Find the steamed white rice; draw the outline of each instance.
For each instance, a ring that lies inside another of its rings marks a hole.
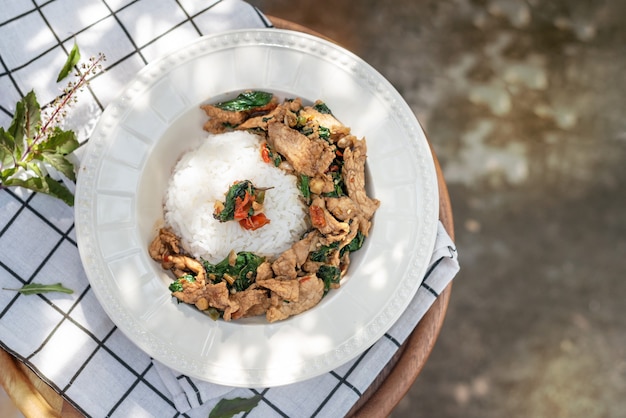
[[[308,229],[306,207],[300,199],[295,177],[263,161],[260,155],[260,138],[254,134],[238,131],[217,135],[210,135],[199,147],[184,154],[176,165],[169,182],[164,202],[165,222],[181,239],[183,247],[196,258],[203,258],[213,263],[219,262],[227,256],[230,251],[249,251],[266,256],[276,256],[290,247]],[[234,181],[250,180],[255,187],[274,187],[265,193],[264,212],[270,223],[255,231],[244,230],[236,221],[222,223],[213,218],[215,201],[224,201],[226,193]]]

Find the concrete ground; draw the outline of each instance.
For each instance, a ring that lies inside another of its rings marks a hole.
[[[394,0],[390,1],[314,0],[251,0],[266,13],[301,23],[338,41],[373,65],[395,85],[421,120],[440,159],[451,192],[462,270],[455,280],[446,322],[431,358],[410,391],[391,416],[396,417],[525,417],[567,418],[626,417],[626,117],[626,3],[616,0],[541,1],[537,0]]]

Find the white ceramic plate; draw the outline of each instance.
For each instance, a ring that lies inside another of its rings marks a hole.
[[[109,317],[132,341],[152,357],[181,373],[219,384],[248,387],[268,387],[301,381],[334,369],[357,356],[379,339],[403,313],[420,285],[434,245],[438,210],[437,181],[432,157],[424,134],[412,111],[391,84],[361,59],[334,44],[302,33],[273,29],[261,29],[229,32],[201,38],[177,52],[145,67],[105,110],[89,142],[80,169],[76,193],[76,223],[79,251],[92,288]],[[381,201],[367,244],[352,256],[352,264],[340,290],[330,292],[317,307],[285,321],[269,324],[260,318],[237,322],[213,321],[190,306],[174,303],[167,288],[170,278],[148,255],[147,248],[162,220],[162,199],[171,169],[179,157],[193,143],[206,134],[201,130],[204,117],[198,105],[247,89],[264,89],[310,100],[323,99],[338,119],[368,141],[369,192]]]

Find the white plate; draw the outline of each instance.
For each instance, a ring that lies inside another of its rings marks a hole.
[[[89,142],[80,169],[76,193],[76,226],[79,250],[90,283],[102,307],[121,331],[150,356],[181,373],[219,384],[246,387],[266,387],[298,382],[327,372],[352,359],[376,342],[402,314],[420,285],[434,245],[438,210],[437,181],[432,156],[423,131],[411,110],[393,86],[364,61],[336,45],[302,33],[273,29],[261,29],[229,32],[201,38],[177,52],[145,67],[105,110]],[[170,279],[149,256],[146,249],[162,219],[162,197],[174,162],[193,142],[204,136],[200,104],[244,89],[264,89],[306,99],[325,101],[338,119],[368,141],[369,192],[382,202],[365,246],[355,254],[343,287],[328,294],[317,307],[284,321],[270,324],[254,319],[241,322],[213,321],[190,306],[174,303],[167,288]]]

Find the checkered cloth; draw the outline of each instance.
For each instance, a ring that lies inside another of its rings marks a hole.
[[[244,389],[219,386],[186,377],[154,361],[125,337],[107,317],[90,288],[78,254],[72,209],[58,200],[21,189],[0,190],[0,284],[2,288],[18,288],[28,283],[61,283],[75,291],[72,295],[57,293],[26,296],[0,289],[0,345],[30,367],[79,410],[89,416],[174,416],[205,417],[220,399],[262,395],[262,401],[248,416],[342,416],[347,413],[414,328],[416,324],[458,271],[457,253],[453,243],[440,223],[435,249],[427,276],[405,315],[373,346],[348,364],[314,379],[282,387]],[[40,103],[48,103],[61,92],[50,69],[60,69],[74,42],[78,43],[84,57],[103,52],[107,58],[105,72],[93,80],[66,122],[66,127],[77,132],[82,143],[86,142],[99,115],[121,88],[146,64],[198,36],[236,28],[271,27],[271,23],[255,8],[239,0],[208,1],[188,0],[3,0],[0,19],[0,126],[8,127],[17,101],[31,89],[35,89]]]

